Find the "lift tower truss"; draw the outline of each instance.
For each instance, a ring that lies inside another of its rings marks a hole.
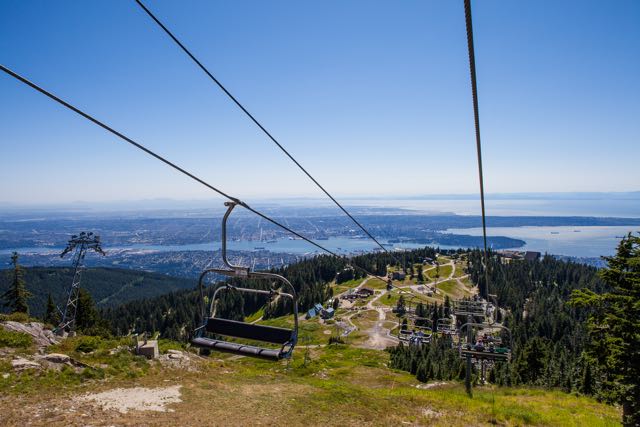
[[[67,295],[67,301],[62,315],[62,319],[56,330],[57,334],[62,334],[66,331],[71,332],[75,331],[75,325],[79,295],[82,272],[84,268],[84,259],[87,251],[92,250],[102,255],[106,255],[101,246],[100,236],[96,235],[91,232],[82,232],[78,235],[73,235],[68,242],[67,246],[59,257],[63,258],[67,253],[74,252],[73,259],[73,263],[74,273],[72,282]]]

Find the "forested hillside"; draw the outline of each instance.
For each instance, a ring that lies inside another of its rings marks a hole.
[[[594,267],[557,260],[548,255],[539,261],[520,261],[503,264],[496,255],[490,257],[489,278],[489,294],[496,294],[504,323],[512,332],[512,360],[510,364],[497,362],[488,375],[489,382],[504,385],[530,385],[561,389],[565,391],[599,395],[597,367],[586,362],[583,352],[588,344],[586,325],[588,310],[573,307],[569,303],[572,292],[577,289],[590,289],[599,294],[607,290]],[[457,351],[442,339],[434,339],[430,346],[420,349],[400,346],[391,350],[391,366],[415,373],[419,380],[460,378],[464,376],[464,364]],[[484,271],[482,267],[482,253],[475,251],[469,254],[469,268],[472,280],[484,287]]]
[[[124,332],[130,330],[153,332],[160,332],[164,337],[182,340],[186,339],[190,330],[199,322],[200,305],[197,291],[184,291],[169,294],[146,300],[136,301],[117,307],[103,311],[103,316],[112,324],[114,332]],[[331,295],[329,283],[335,279],[338,273],[344,271],[347,266],[359,266],[353,269],[353,278],[360,278],[366,276],[362,269],[377,275],[386,275],[388,265],[394,265],[394,260],[389,254],[375,253],[358,256],[351,259],[319,256],[279,269],[272,271],[283,275],[291,282],[299,296],[299,309],[301,313],[316,303],[326,301]],[[237,295],[226,293],[221,299],[219,307],[222,316],[237,319],[252,314],[266,303],[263,298],[251,296],[243,298]],[[426,248],[408,252],[401,255],[399,261],[408,268],[412,263],[419,262],[426,257],[435,257],[436,249]],[[263,314],[265,318],[281,315],[291,311],[285,299],[281,299],[278,305],[268,306]],[[244,283],[244,285],[267,288],[270,283],[260,282]],[[209,287],[209,296],[213,293]]]
[[[99,307],[114,307],[133,300],[148,298],[175,291],[196,288],[196,281],[192,279],[176,278],[148,272],[131,270],[106,268],[89,268],[83,272],[82,281],[82,287],[89,292]],[[49,293],[57,305],[63,306],[66,301],[66,293],[73,277],[73,270],[69,268],[33,267],[24,269],[27,289],[34,295],[28,300],[30,312],[33,316],[43,317]],[[5,292],[10,282],[11,270],[1,270],[0,275],[0,294]],[[0,313],[4,308],[0,307]]]

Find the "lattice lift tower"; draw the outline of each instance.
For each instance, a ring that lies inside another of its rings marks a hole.
[[[67,246],[59,257],[64,257],[67,253],[75,251],[73,259],[74,274],[72,283],[68,293],[66,306],[62,312],[62,319],[55,331],[61,335],[66,331],[71,332],[75,331],[75,324],[79,294],[82,272],[84,268],[84,260],[87,250],[92,250],[102,255],[106,255],[101,246],[100,236],[95,235],[91,232],[82,232],[78,235],[73,235],[69,241]]]

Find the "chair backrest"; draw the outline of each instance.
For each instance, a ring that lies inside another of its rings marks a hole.
[[[241,322],[227,319],[215,318],[208,318],[206,326],[206,330],[211,333],[230,337],[247,339],[283,345],[293,340],[294,331],[289,329]]]

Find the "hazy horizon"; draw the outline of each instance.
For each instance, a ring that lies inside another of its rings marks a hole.
[[[640,191],[607,193],[603,192],[551,193],[498,193],[486,195],[486,211],[488,216],[572,216],[636,218],[640,217]],[[54,213],[113,213],[122,212],[143,214],[151,212],[195,212],[210,211],[217,214],[223,211],[224,198],[186,199],[157,198],[144,200],[95,201],[77,201],[53,204],[20,204],[0,202],[0,214],[49,212]],[[424,195],[372,196],[350,196],[338,197],[339,201],[355,214],[383,213],[396,213],[480,215],[479,194]],[[323,214],[343,215],[329,198],[315,197],[264,198],[246,200],[250,205],[263,209],[275,209],[281,212],[293,212],[297,209],[322,210]]]
[[[463,7],[461,2],[323,2],[193,2],[182,4],[161,0],[148,5],[228,88],[331,193],[379,195],[439,193],[476,194],[478,183]],[[640,81],[636,76],[640,63],[640,3],[634,1],[569,3],[496,1],[473,5],[486,191],[490,193],[565,191],[626,191],[638,189],[640,150]],[[321,192],[164,36],[134,2],[91,2],[79,7],[72,0],[53,3],[7,2],[0,3],[0,47],[4,64],[229,193],[249,201],[266,197],[321,196]],[[203,199],[212,193],[3,74],[0,78],[0,147],[4,153],[0,166],[0,200],[13,203],[65,203],[77,200]]]

